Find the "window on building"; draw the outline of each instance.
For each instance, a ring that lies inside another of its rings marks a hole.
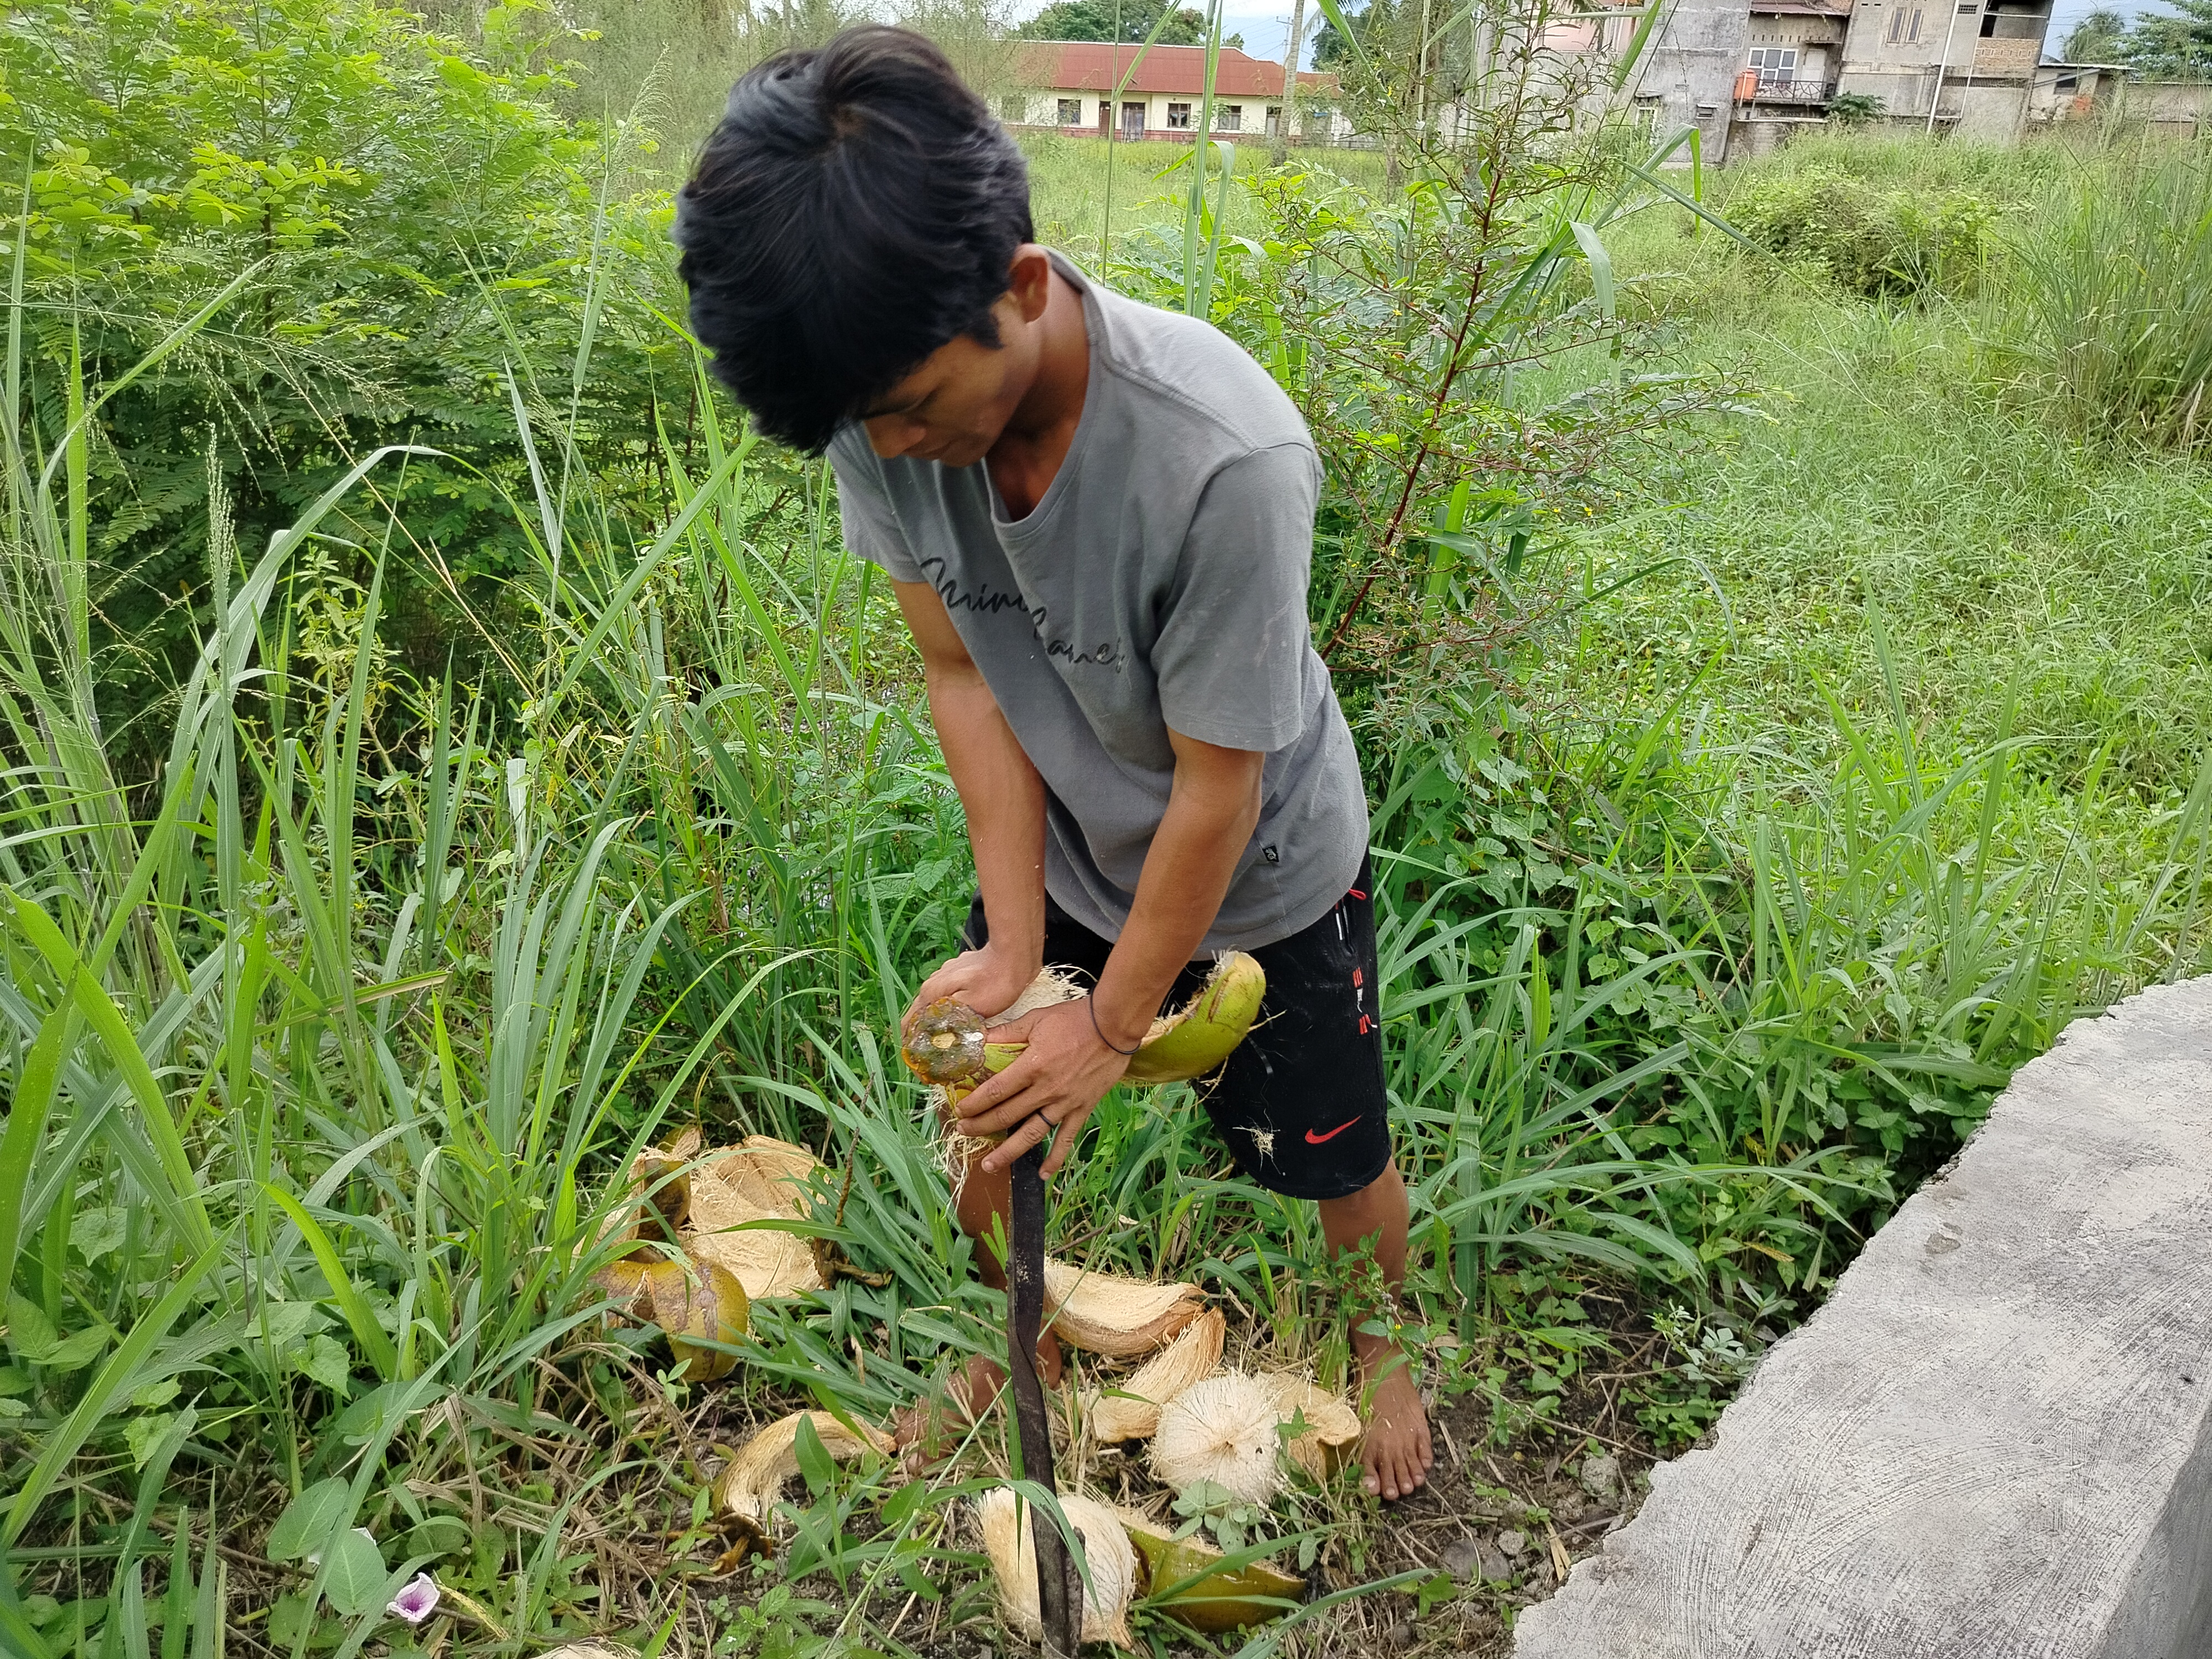
[[[1061,98],[1057,100],[1057,125],[1065,127],[1080,125],[1082,121],[1080,99]]]
[[[1906,20],[1906,12],[1900,7],[1892,13],[1887,40],[1888,44],[1898,44],[1902,37]]]
[[[1921,41],[1923,14],[1920,9],[1916,8],[1911,15],[1908,33],[1908,42],[1916,44]]]
[[[1264,130],[1266,136],[1272,137],[1277,135],[1280,126],[1282,112],[1280,106],[1270,106],[1266,108],[1264,121]]]
[[[1997,17],[1993,14],[1984,15],[1981,22],[1979,33],[1982,38],[1993,38],[1996,32]]]
[[[1193,106],[1188,102],[1171,102],[1166,106],[1166,125],[1170,130],[1189,130],[1193,125]]]
[[[2063,76],[2057,79],[2055,83],[2054,92],[2063,94],[2070,94],[2075,93],[2078,87],[2078,78],[2074,76]]]
[[[1023,124],[1026,118],[1026,100],[1024,95],[1017,94],[1005,96],[1000,100],[1000,111],[1002,120],[1009,124]]]
[[[1214,120],[1215,129],[1219,131],[1239,132],[1243,131],[1243,106],[1238,104],[1217,105]]]
[[[1797,51],[1793,47],[1770,46],[1752,48],[1749,54],[1749,67],[1758,71],[1759,86],[1763,88],[1788,84],[1795,80]]]

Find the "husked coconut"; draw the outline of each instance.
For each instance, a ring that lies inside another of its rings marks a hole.
[[[1188,1386],[1212,1374],[1218,1366],[1225,1337],[1225,1320],[1218,1310],[1206,1310],[1170,1343],[1109,1394],[1095,1394],[1088,1409],[1090,1425],[1101,1444],[1150,1437],[1158,1426],[1160,1408]]]
[[[800,1473],[796,1444],[801,1422],[811,1423],[824,1449],[834,1462],[848,1462],[868,1451],[890,1457],[896,1448],[890,1437],[863,1424],[848,1425],[828,1411],[796,1412],[763,1428],[741,1446],[713,1484],[714,1503],[718,1519],[765,1548],[772,1507],[785,1482]]]
[[[1325,1479],[1332,1468],[1334,1455],[1358,1440],[1364,1430],[1357,1412],[1341,1398],[1302,1376],[1275,1373],[1260,1379],[1270,1392],[1279,1422],[1288,1423],[1302,1413],[1307,1428],[1285,1448],[1292,1461],[1316,1480]]]
[[[1159,1284],[1079,1267],[1048,1258],[1044,1267],[1050,1328],[1063,1342],[1085,1351],[1119,1358],[1149,1353],[1168,1343],[1199,1317],[1203,1309],[1203,1294],[1196,1285],[1186,1283]]]
[[[1181,1390],[1161,1410],[1150,1454],[1152,1468],[1160,1480],[1180,1493],[1204,1481],[1246,1502],[1266,1504],[1280,1487],[1277,1427],[1279,1419],[1273,1394],[1259,1378],[1231,1370],[1198,1382]]]
[[[1125,1649],[1135,1646],[1127,1622],[1127,1611],[1137,1589],[1137,1555],[1115,1514],[1109,1506],[1085,1497],[1061,1494],[1057,1500],[1082,1541],[1091,1580],[1085,1589],[1080,1640],[1084,1642],[1109,1642]],[[1037,1583],[1037,1559],[1028,1508],[1011,1488],[1000,1487],[984,1494],[977,1504],[978,1522],[997,1578],[1002,1607],[1008,1624],[1026,1640],[1041,1641],[1043,1633]]]

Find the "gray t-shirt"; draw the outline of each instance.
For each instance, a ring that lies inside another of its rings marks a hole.
[[[1175,763],[1169,728],[1216,745],[1265,752],[1261,817],[1203,949],[1252,948],[1288,937],[1321,917],[1351,886],[1364,852],[1369,823],[1352,738],[1311,639],[1306,599],[1320,463],[1297,410],[1257,363],[1206,322],[1143,306],[1094,283],[1056,253],[1054,267],[1081,292],[1091,350],[1086,398],[1066,459],[1032,513],[1012,523],[982,463],[954,470],[933,461],[878,459],[859,425],[848,425],[830,445],[848,546],[898,580],[933,585],[1048,793],[1046,889],[1065,911],[1109,940],[1125,926],[1146,854],[1168,804]]]

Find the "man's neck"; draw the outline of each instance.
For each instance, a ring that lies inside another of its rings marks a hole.
[[[985,460],[1011,518],[1025,519],[1049,487],[1069,450],[1082,413],[1087,390],[1090,349],[1081,294],[1056,269],[1051,274],[1046,312],[1039,320],[1041,334],[1037,369],[1030,386]]]

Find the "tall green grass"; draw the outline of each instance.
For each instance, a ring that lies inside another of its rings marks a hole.
[[[478,1607],[489,1652],[584,1632],[708,1640],[718,1615],[677,1575],[639,1569],[636,1540],[703,1553],[708,1447],[753,1413],[805,1400],[876,1420],[928,1392],[961,1356],[1002,1344],[1000,1308],[973,1279],[918,1092],[886,1061],[886,1032],[965,912],[964,839],[893,610],[836,539],[828,477],[726,424],[698,363],[693,422],[660,434],[661,512],[629,523],[581,459],[572,398],[591,372],[588,324],[571,362],[514,364],[507,392],[532,486],[514,506],[531,566],[506,597],[537,625],[500,639],[512,686],[405,681],[375,651],[386,582],[414,545],[396,476],[422,458],[402,446],[369,453],[265,548],[235,546],[217,501],[206,555],[216,603],[155,776],[122,775],[101,721],[81,594],[102,512],[84,465],[103,390],[27,349],[19,286],[5,362],[6,540],[0,546],[0,1036],[9,1110],[0,1139],[0,1278],[8,1308],[0,1631],[22,1653],[215,1654],[222,1631],[254,1627],[276,1650],[359,1652],[393,1588],[422,1566]],[[1780,1319],[1816,1298],[1863,1235],[2078,1006],[2200,960],[2208,787],[2197,781],[2127,890],[2081,861],[2027,857],[2005,831],[2038,752],[2008,721],[1953,754],[1931,751],[1899,657],[1884,654],[1874,715],[1839,696],[1823,767],[1762,780],[1680,687],[1625,720],[1560,720],[1474,757],[1450,731],[1371,733],[1388,1078],[1415,1212],[1411,1313],[1439,1389],[1486,1399],[1503,1432],[1544,1409],[1496,1372],[1501,1329],[1544,1332],[1553,1389],[1589,1339],[1520,1297],[1588,1277]],[[697,1115],[716,1138],[762,1130],[815,1147],[830,1169],[805,1225],[860,1271],[821,1294],[759,1307],[730,1385],[700,1391],[666,1376],[648,1333],[605,1330],[589,1279],[629,1154]],[[1239,1309],[1239,1345],[1340,1381],[1348,1357],[1310,1214],[1239,1179],[1184,1090],[1110,1097],[1054,1198],[1054,1249],[1097,1264],[1193,1275]],[[955,1624],[988,1606],[952,1520],[979,1462],[912,1485],[881,1467],[811,1481],[781,1571],[836,1586],[810,1626],[895,1654],[931,1650],[890,1615],[920,1589]],[[356,573],[335,649],[303,656],[293,596],[315,557]],[[1596,579],[1543,647],[1603,656]],[[1366,1512],[1342,1489],[1310,1500],[1321,1536],[1358,1543]],[[60,373],[64,425],[34,426],[26,381]]]
[[[2048,193],[2013,236],[2007,279],[1981,321],[2001,369],[2019,376],[2028,392],[2048,392],[2060,414],[2091,433],[2143,440],[2189,451],[2212,434],[2212,143],[2175,148],[2130,146],[2098,161]]]

